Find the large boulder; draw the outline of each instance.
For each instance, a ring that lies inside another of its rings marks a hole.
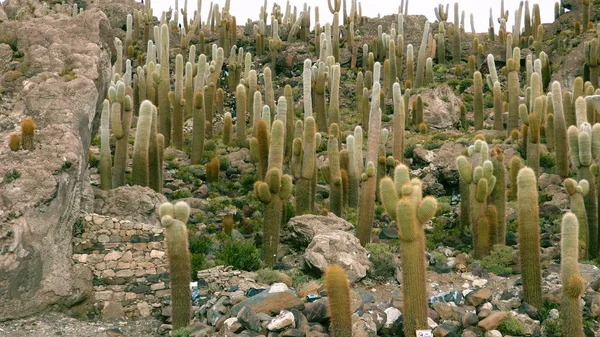
[[[137,186],[123,186],[118,188],[105,191],[98,189],[95,190],[94,213],[102,215],[116,217],[123,220],[128,220],[141,223],[156,225],[160,226],[160,222],[157,216],[160,205],[168,200],[165,196],[147,187]]]
[[[309,269],[316,269],[323,274],[330,265],[336,264],[342,267],[345,271],[350,282],[353,283],[365,277],[370,266],[367,250],[361,246],[360,241],[353,234],[337,230],[329,230],[328,232],[315,235],[312,241],[304,253],[304,261]]]
[[[92,9],[74,18],[64,15],[56,15],[24,21],[9,21],[0,23],[0,37],[13,39],[29,64],[31,73],[18,94],[22,98],[7,111],[0,111],[0,138],[5,139],[16,130],[22,118],[29,117],[35,121],[36,127],[33,150],[12,152],[4,146],[0,148],[0,231],[3,256],[0,260],[0,321],[34,314],[51,306],[58,308],[74,305],[71,294],[86,292],[75,280],[89,278],[89,270],[74,269],[71,262],[72,252],[72,230],[81,210],[91,210],[93,195],[89,187],[88,167],[88,149],[97,124],[111,76],[110,49],[114,38],[106,14]],[[67,79],[58,76],[67,61],[75,77]]]
[[[316,235],[320,234],[327,233],[333,230],[348,231],[352,230],[354,227],[351,223],[337,216],[330,212],[327,216],[317,215],[312,215],[308,214],[294,217],[289,220],[287,224],[283,226],[281,237],[283,242],[289,245],[294,249],[303,251],[311,242]]]
[[[459,125],[460,106],[462,102],[454,93],[452,89],[447,84],[443,84],[421,91],[419,94],[424,102],[423,121],[429,128],[441,130],[454,129]],[[417,95],[413,95],[409,102],[409,106],[412,106],[413,102],[417,99]]]

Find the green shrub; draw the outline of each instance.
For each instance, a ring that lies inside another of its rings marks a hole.
[[[261,268],[262,264],[259,249],[255,247],[251,241],[245,240],[236,240],[225,238],[219,250],[215,253],[218,263],[230,266],[238,270],[255,271]]]
[[[178,179],[180,179],[187,184],[192,184],[199,186],[201,182],[201,176],[203,176],[205,172],[203,165],[189,165],[191,166],[180,167],[175,176]]]
[[[462,93],[467,89],[473,85],[473,81],[470,77],[459,82],[459,93]]]
[[[513,273],[513,269],[515,254],[516,254],[513,248],[509,246],[499,245],[494,245],[492,250],[488,256],[484,257],[481,261],[481,265],[488,271],[500,276],[505,276],[509,275]]]
[[[260,283],[269,284],[269,285],[275,283],[285,283],[285,280],[283,278],[281,273],[275,270],[270,269],[266,268],[264,268],[257,271],[257,277],[256,281]]]
[[[554,154],[548,152],[544,152],[540,154],[540,166],[546,169],[547,169],[551,168],[555,166],[555,158]]]
[[[191,254],[190,259],[191,257],[191,274],[192,280],[197,280],[198,278],[197,277],[198,271],[206,269],[206,259],[204,254]]]
[[[210,237],[206,236],[201,236],[197,238],[190,238],[189,241],[189,249],[192,254],[206,254],[208,253],[210,249],[212,244],[212,240]]]
[[[503,335],[522,336],[526,335],[526,328],[523,322],[514,317],[507,317],[503,322],[498,325],[497,330],[501,332]]]
[[[186,327],[185,328],[181,328],[177,330],[172,332],[171,336],[174,337],[189,337],[192,331],[190,328]]]
[[[394,255],[390,248],[387,244],[371,243],[367,244],[365,248],[369,251],[370,255],[370,259],[372,266],[369,272],[371,277],[378,278],[386,278],[394,276],[395,271],[396,267],[394,259]]]

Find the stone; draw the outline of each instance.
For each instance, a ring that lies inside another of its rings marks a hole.
[[[302,300],[298,299],[294,293],[290,291],[283,292],[270,294],[266,292],[262,292],[257,295],[246,299],[235,305],[231,309],[231,314],[236,317],[242,307],[247,306],[255,312],[260,313],[274,314],[278,313],[282,310],[290,310],[294,308],[301,310],[304,309],[304,304]]]
[[[123,307],[119,301],[106,301],[102,310],[102,319],[107,320],[122,319],[124,316],[125,312]]]
[[[246,306],[243,306],[237,315],[237,319],[245,329],[257,332],[260,330],[260,320],[256,313],[253,310]]]
[[[484,337],[502,337],[502,333],[500,331],[496,330],[490,330],[485,333]]]
[[[281,240],[296,250],[303,250],[307,248],[316,235],[329,232],[333,230],[348,231],[354,229],[354,226],[349,222],[330,213],[326,216],[316,215],[303,215],[294,217],[289,220],[287,224],[282,227]]]
[[[485,331],[493,330],[494,329],[507,318],[508,313],[504,311],[493,311],[489,316],[482,320],[477,324],[477,326]]]
[[[370,267],[370,262],[368,257],[368,253],[360,244],[357,237],[350,233],[337,230],[329,230],[329,233],[317,234],[313,239],[303,255],[305,264],[310,268],[319,270],[323,274],[330,265],[336,264],[342,267],[345,271],[350,282],[353,283],[358,281],[366,276],[367,271]]]
[[[430,128],[444,130],[456,128],[459,123],[459,118],[460,106],[462,102],[454,93],[454,92],[446,83],[432,88],[427,88],[419,93],[424,103],[423,118],[424,123]],[[416,95],[411,97],[409,103],[410,107],[416,99]]]
[[[122,257],[123,253],[118,251],[112,251],[105,255],[104,260],[105,261],[114,261],[118,260]]]
[[[316,301],[310,303],[306,303],[303,313],[307,318],[309,322],[325,322],[330,318],[327,305],[328,303],[327,298],[323,298]]]
[[[138,223],[148,224],[160,228],[161,225],[157,216],[160,204],[167,201],[163,194],[157,193],[148,187],[136,186],[123,186],[107,191],[95,190],[94,208],[94,212],[102,215],[115,217],[119,219],[128,220]]]
[[[401,311],[396,308],[392,307],[390,307],[384,310],[384,311],[387,316],[386,323],[385,321],[384,327],[388,329],[392,327],[392,326],[402,315]]]
[[[305,337],[305,332],[299,329],[288,329],[281,334],[279,335],[282,337]]]
[[[469,293],[466,297],[466,301],[467,303],[476,307],[490,299],[492,294],[490,290],[486,288],[480,288]]]
[[[151,312],[151,309],[148,303],[144,301],[143,301],[136,304],[138,310],[139,310],[141,318],[142,317],[146,317],[150,316]]]
[[[280,331],[288,327],[295,328],[295,320],[294,316],[291,312],[286,310],[282,310],[279,315],[275,317],[268,323],[267,328],[270,331]]]
[[[436,302],[443,302],[447,303],[452,302],[457,305],[461,305],[464,301],[464,297],[462,293],[458,291],[451,291],[444,293],[430,297],[429,299],[429,303],[432,304]]]
[[[106,332],[106,336],[111,337],[115,337],[124,336],[123,332],[120,329],[116,328],[111,328],[104,331]]]
[[[268,293],[278,293],[282,292],[287,291],[289,290],[288,286],[284,283],[276,283],[272,284],[268,291]]]
[[[469,312],[462,316],[462,323],[463,327],[466,327],[475,325],[479,322],[479,318],[478,317],[475,313],[471,312]]]
[[[357,319],[353,319],[352,334],[353,337],[368,337],[377,335],[377,327],[375,322],[373,318],[370,314],[365,313]]]
[[[244,328],[242,324],[240,323],[236,317],[230,317],[223,322],[223,328],[227,331],[233,333],[237,333],[243,330]]]

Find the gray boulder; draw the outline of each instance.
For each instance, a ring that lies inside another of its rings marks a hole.
[[[336,216],[332,213],[330,213],[326,216],[316,215],[303,215],[294,217],[289,220],[287,224],[283,226],[281,237],[283,242],[289,245],[294,249],[303,250],[307,248],[315,236],[319,234],[331,232],[332,230],[347,231],[354,229],[354,226],[346,220]]]
[[[329,230],[329,232],[316,235],[304,253],[304,261],[309,269],[316,269],[324,273],[329,266],[333,264],[340,265],[345,271],[350,282],[353,283],[365,277],[370,266],[367,250],[362,247],[358,239],[352,234],[338,230]]]

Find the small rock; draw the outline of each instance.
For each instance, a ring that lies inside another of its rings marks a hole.
[[[287,291],[289,290],[288,286],[284,283],[275,283],[269,288],[268,293],[278,293],[282,292]]]
[[[447,303],[452,302],[456,304],[457,305],[459,305],[463,303],[464,298],[461,292],[455,291],[448,291],[450,292],[443,293],[429,298],[429,303],[432,304],[436,302],[443,302]]]
[[[257,332],[260,330],[260,320],[256,313],[253,310],[246,306],[244,306],[237,315],[237,319],[240,323],[245,329]]]
[[[503,311],[494,311],[496,312],[492,312],[489,316],[482,320],[477,324],[477,326],[485,331],[493,330],[507,317],[507,312]]]
[[[470,293],[466,296],[466,299],[467,303],[476,307],[485,302],[491,298],[491,292],[489,289],[485,288],[482,288],[475,290]]]
[[[392,307],[385,309],[384,311],[387,316],[386,323],[385,321],[384,327],[389,329],[402,315],[401,311],[396,308]]]
[[[474,313],[466,313],[462,318],[462,323],[463,327],[473,326],[477,324],[479,321],[479,320],[478,316]]]
[[[487,337],[502,337],[502,333],[500,331],[496,330],[489,330],[491,331],[487,331],[484,336]]]
[[[113,337],[124,336],[122,332],[122,331],[117,328],[112,328],[107,330],[106,329],[106,333],[108,337]]]
[[[275,317],[268,323],[267,328],[270,331],[280,331],[288,327],[295,328],[295,319],[293,314],[289,311],[283,309],[280,314]]]

